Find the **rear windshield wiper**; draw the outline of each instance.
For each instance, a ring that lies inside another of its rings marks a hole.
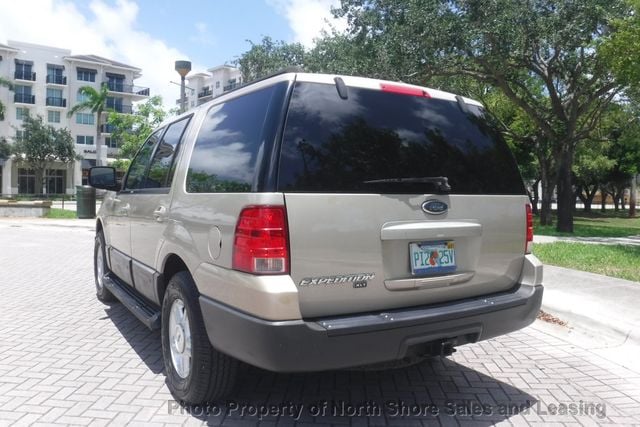
[[[430,183],[437,184],[437,187],[440,191],[447,192],[451,191],[451,187],[448,182],[448,178],[443,176],[437,177],[423,177],[401,178],[389,178],[373,180],[363,181],[364,184],[372,184],[395,183]]]

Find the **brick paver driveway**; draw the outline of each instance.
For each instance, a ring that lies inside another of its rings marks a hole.
[[[238,390],[229,400],[204,408],[182,408],[174,402],[164,384],[159,334],[148,331],[120,305],[106,306],[95,300],[92,273],[93,231],[86,228],[28,225],[16,220],[0,220],[0,425],[19,424],[164,424],[285,425],[421,425],[562,423],[580,425],[603,423],[640,424],[640,376],[543,330],[539,324],[505,337],[461,348],[452,358],[437,359],[410,368],[379,372],[345,371],[281,376],[244,366]]]

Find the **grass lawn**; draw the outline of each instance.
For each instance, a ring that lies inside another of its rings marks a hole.
[[[53,218],[60,219],[60,218],[67,219],[75,219],[76,217],[76,212],[68,210],[64,210],[59,208],[51,208],[47,216],[45,217],[49,218]]]
[[[589,213],[577,212],[574,216],[574,233],[560,233],[555,230],[556,218],[554,213],[554,221],[552,226],[541,226],[539,222],[539,217],[535,217],[534,233],[539,235],[560,236],[589,237],[625,237],[633,235],[640,235],[640,218],[628,218],[628,210],[618,212],[608,211],[606,213],[596,212]]]
[[[548,244],[534,244],[533,252],[543,263],[563,267],[575,269],[640,282],[640,246],[610,245],[589,244],[566,242],[556,242]]]

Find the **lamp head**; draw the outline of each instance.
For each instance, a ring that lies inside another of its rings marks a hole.
[[[180,75],[180,76],[184,78],[191,70],[191,62],[189,61],[184,61],[180,60],[182,61],[175,61],[175,69]]]

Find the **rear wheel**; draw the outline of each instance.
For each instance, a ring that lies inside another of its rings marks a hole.
[[[187,272],[179,272],[171,278],[167,287],[162,306],[162,347],[168,388],[177,400],[192,404],[206,403],[223,397],[231,392],[234,386],[237,368],[237,360],[219,352],[211,346],[204,325],[198,299],[198,292],[192,279]]]
[[[94,274],[96,289],[96,293],[98,300],[106,303],[115,301],[116,299],[104,285],[104,281],[105,277],[108,273],[108,269],[106,259],[106,253],[104,235],[102,231],[98,231],[96,234],[94,250]]]

